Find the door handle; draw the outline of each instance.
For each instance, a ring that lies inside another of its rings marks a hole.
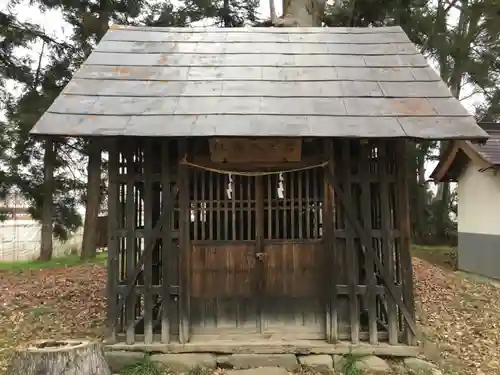
[[[268,255],[264,252],[257,252],[255,255],[258,260],[261,261]]]

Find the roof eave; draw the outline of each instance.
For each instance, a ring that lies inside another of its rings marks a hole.
[[[438,164],[433,171],[430,176],[431,179],[438,182],[444,182],[449,181],[447,174],[456,158],[459,151],[463,151],[468,157],[468,158],[482,169],[494,166],[494,164],[489,161],[472,147],[470,140],[455,140],[449,145],[444,154],[440,159]]]

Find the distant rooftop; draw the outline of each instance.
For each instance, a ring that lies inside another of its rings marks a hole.
[[[472,148],[482,156],[485,160],[494,165],[500,165],[500,123],[490,122],[483,122],[478,124],[482,128],[488,133],[489,137],[485,144],[470,144]]]
[[[482,122],[477,124],[488,133],[489,137],[486,142],[481,144],[463,140],[451,143],[446,149],[444,154],[440,159],[439,163],[431,174],[431,178],[440,181],[456,181],[459,177],[465,168],[471,161],[481,170],[485,170],[500,166],[500,123],[490,122]]]
[[[88,136],[128,135],[137,136],[318,136],[341,137],[406,137],[426,139],[484,139],[487,135],[449,90],[400,27],[366,28],[234,28],[228,29],[121,27],[112,27],[63,91],[32,130],[33,134]]]

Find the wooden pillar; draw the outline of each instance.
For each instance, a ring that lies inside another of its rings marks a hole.
[[[327,280],[326,318],[326,340],[330,343],[335,343],[339,340],[338,323],[338,309],[337,286],[337,273],[338,266],[336,259],[334,216],[335,193],[333,189],[330,185],[325,174],[324,221],[324,226],[325,230],[323,234],[326,254],[325,270],[324,270]],[[327,173],[335,174],[335,169],[334,144],[332,139],[326,139],[324,147],[326,160],[328,160]]]
[[[407,159],[408,151],[408,141],[403,140],[398,141],[397,148],[396,170],[397,174],[397,222],[399,222],[400,242],[400,257],[403,286],[403,302],[415,323],[415,309],[413,287],[414,289],[413,278],[413,272],[411,254],[411,236],[410,219],[409,196],[408,184],[409,172]],[[409,326],[404,324],[405,343],[409,345],[416,345],[416,339]]]
[[[179,308],[180,314],[179,339],[180,343],[188,343],[190,336],[190,285],[191,265],[190,252],[191,254],[190,243],[190,207],[189,181],[188,166],[179,163],[178,171],[179,205],[179,241],[180,259],[179,263],[180,289],[181,292]],[[179,162],[186,156],[187,148],[187,139],[180,139],[178,142],[178,158]]]
[[[388,145],[392,145],[395,141],[390,141],[381,141],[378,150],[378,156],[379,164],[378,168],[379,180],[379,188],[381,199],[381,216],[382,248],[382,261],[384,265],[384,271],[386,280],[394,285],[394,245],[393,232],[391,227],[390,196],[388,168],[391,161],[388,154]],[[387,308],[389,344],[398,344],[398,323],[397,306],[396,301],[392,298],[387,298],[386,304]]]
[[[164,139],[161,144],[161,172],[162,216],[165,221],[162,228],[161,235],[161,262],[162,266],[161,271],[162,298],[161,321],[161,342],[165,344],[170,342],[171,305],[170,282],[172,274],[171,270],[173,266],[172,257],[173,246],[172,235],[172,214],[174,206],[171,188],[172,171],[169,150],[169,139]]]
[[[125,148],[126,168],[126,197],[125,201],[126,233],[126,252],[125,256],[126,264],[126,277],[127,281],[132,280],[132,276],[136,270],[136,248],[135,233],[136,225],[135,189],[134,173],[135,169],[134,154],[136,150],[136,145],[135,140],[130,140],[130,144]],[[135,289],[132,284],[130,287],[131,292],[126,301],[125,308],[126,334],[126,344],[133,344],[135,341],[135,306],[136,298]]]
[[[155,248],[158,240],[157,235],[153,233],[153,170],[153,140],[149,138],[144,141],[143,167],[144,173],[143,197],[144,201],[144,230],[143,247],[149,241],[154,241],[152,247]],[[153,250],[144,254],[144,332],[144,340],[147,345],[153,343],[153,327],[154,321],[153,317],[154,299],[152,287],[153,281]]]
[[[359,172],[359,182],[361,190],[361,201],[360,201],[362,221],[364,230],[373,244],[372,229],[372,212],[373,204],[376,200],[372,194],[371,183],[373,177],[371,172],[377,168],[383,168],[383,163],[378,159],[373,160],[373,143],[363,142],[360,148],[360,159],[358,160]],[[375,265],[372,259],[365,254],[364,259],[364,264],[358,265],[363,268],[365,276],[364,281],[366,284],[366,294],[363,299],[366,302],[368,314],[368,322],[369,340],[370,344],[376,344],[378,341],[376,297],[377,299]],[[365,252],[370,250],[365,249]]]
[[[108,270],[107,287],[107,314],[108,340],[111,342],[116,342],[116,327],[119,313],[116,309],[118,301],[118,278],[119,264],[118,260],[119,254],[119,248],[118,227],[119,219],[118,214],[119,186],[118,181],[119,157],[116,138],[109,140],[108,149],[109,160],[108,167],[108,174],[109,178],[108,189],[108,247],[107,245],[108,257],[107,266]]]

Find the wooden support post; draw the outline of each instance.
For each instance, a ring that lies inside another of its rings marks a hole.
[[[346,248],[347,266],[349,277],[349,310],[350,318],[351,340],[352,343],[359,343],[359,330],[360,326],[359,311],[359,300],[356,291],[358,282],[357,251],[355,239],[356,234],[352,225],[347,219],[346,222]],[[351,166],[352,162],[351,157],[351,140],[344,140],[342,146],[342,179],[344,187],[345,200],[352,201],[352,195]],[[334,189],[334,191],[338,194],[340,190]]]
[[[162,208],[160,217],[158,223],[164,222],[161,232],[162,243],[161,247],[162,271],[162,293],[161,326],[161,342],[164,344],[170,343],[170,270],[173,265],[171,256],[173,243],[172,242],[172,213],[174,205],[172,201],[173,199],[171,189],[171,163],[169,155],[169,139],[164,139],[161,144],[161,162]]]
[[[394,240],[392,237],[391,220],[390,203],[389,199],[390,195],[388,169],[389,159],[387,153],[387,142],[395,142],[393,141],[387,141],[385,142],[380,142],[380,147],[378,148],[379,164],[378,173],[379,171],[379,177],[381,204],[382,245],[384,270],[386,280],[394,285]],[[389,343],[393,345],[398,344],[398,318],[396,300],[389,298],[387,301],[388,327],[389,335]]]
[[[189,329],[190,327],[190,280],[191,266],[190,253],[191,253],[189,236],[190,232],[190,205],[189,182],[188,167],[179,162],[186,156],[187,150],[187,139],[180,139],[178,142],[178,157],[179,163],[178,170],[179,202],[179,226],[180,236],[179,241],[180,257],[179,261],[180,281],[180,314],[179,339],[181,343],[188,343],[190,335]]]
[[[373,245],[373,240],[371,236],[372,227],[371,212],[372,207],[371,182],[371,170],[373,166],[372,155],[372,144],[367,142],[361,145],[361,157],[359,161],[361,192],[361,213],[363,218],[364,230],[369,236]],[[366,278],[367,292],[365,300],[367,302],[368,316],[369,340],[370,344],[376,344],[378,341],[376,300],[376,284],[375,265],[372,259],[365,255],[364,264]],[[381,168],[380,158],[378,161],[378,168]]]
[[[152,237],[153,233],[152,229],[153,211],[153,175],[152,171],[153,165],[153,144],[152,139],[146,139],[144,147],[144,156],[143,160],[144,166],[144,241],[150,240],[154,244],[152,248],[156,247],[157,237]],[[154,309],[152,286],[153,258],[153,250],[144,256],[145,259],[144,264],[144,339],[146,344],[151,344],[153,341],[153,307]]]
[[[408,177],[408,169],[407,158],[408,152],[407,141],[402,140],[397,143],[397,164],[396,168],[397,176],[397,210],[400,234],[400,257],[403,286],[403,302],[407,309],[406,316],[403,309],[402,311],[407,321],[404,328],[405,332],[405,340],[408,345],[416,345],[416,331],[411,323],[415,321],[415,310],[413,288],[413,272],[411,254],[411,236],[409,202]]]
[[[117,291],[119,266],[118,262],[119,248],[117,229],[119,220],[118,215],[118,192],[119,186],[117,180],[119,165],[117,143],[116,139],[111,139],[109,143],[108,150],[109,159],[108,170],[109,181],[108,186],[108,259],[107,267],[108,269],[107,290],[107,297],[108,301],[107,308],[107,313],[108,339],[111,343],[116,341],[116,322],[121,311],[116,310],[116,306],[118,299],[118,289]]]
[[[336,255],[334,217],[333,217],[335,201],[335,196],[333,192],[327,188],[325,188],[324,222],[325,228],[324,237],[326,254],[325,273],[328,279],[327,284],[328,286],[327,291],[328,295],[327,302],[326,325],[326,338],[329,343],[336,343],[338,340],[338,309],[337,286],[337,273],[335,269],[336,264],[335,259]],[[335,173],[335,165],[333,140],[329,139],[325,141],[325,156],[329,163],[327,167],[332,175]],[[325,187],[329,184],[325,177]]]
[[[133,178],[134,174],[135,166],[134,158],[135,144],[127,146],[126,151],[126,166],[127,170],[126,195],[126,202],[125,206],[126,216],[126,272],[127,278],[130,278],[136,270],[136,260],[135,247],[136,243],[135,238],[136,218],[134,194],[135,183]],[[132,294],[125,305],[126,327],[126,344],[133,344],[135,341],[135,300],[136,298],[135,291],[132,286],[131,292]],[[131,283],[133,285],[135,281]]]
[[[258,254],[263,254],[264,250],[264,246],[263,242],[264,236],[264,179],[260,176],[255,177],[256,191],[256,224],[255,234],[256,238],[255,255],[256,259],[260,259]],[[255,290],[257,297],[257,331],[262,334],[264,333],[264,322],[265,318],[263,314],[265,297],[265,281],[267,276],[265,273],[265,268],[262,261],[257,261],[256,265],[255,282]]]

